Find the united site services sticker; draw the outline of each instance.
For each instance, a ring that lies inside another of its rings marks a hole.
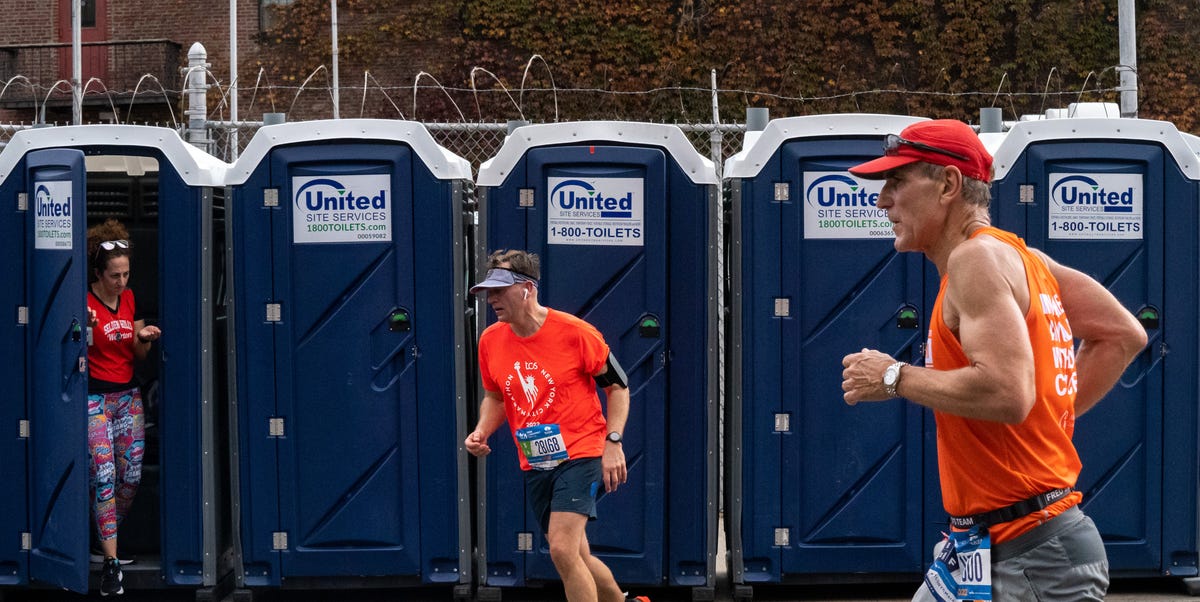
[[[644,246],[644,180],[640,178],[597,178],[556,177],[548,179],[549,196],[547,224],[547,239],[549,244],[576,245]]]
[[[293,243],[362,242],[386,242],[392,240],[391,213],[394,201],[391,188],[391,177],[387,174],[301,177],[292,177],[293,202]]]

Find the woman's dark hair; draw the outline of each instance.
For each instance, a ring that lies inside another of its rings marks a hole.
[[[97,281],[96,272],[105,270],[111,258],[123,256],[131,257],[133,244],[129,240],[129,233],[123,224],[112,217],[103,222],[88,229],[87,234],[87,247],[89,267],[88,274],[89,283]]]

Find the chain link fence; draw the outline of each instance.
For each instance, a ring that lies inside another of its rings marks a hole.
[[[508,125],[504,123],[425,123],[433,138],[442,146],[465,159],[472,165],[473,173],[477,175],[480,164],[498,153],[507,134]],[[744,124],[679,124],[680,128],[699,153],[709,158],[719,165],[726,159],[740,151],[746,128]],[[228,162],[234,162],[261,126],[262,122],[235,122],[209,121],[209,138],[211,144],[210,153]]]

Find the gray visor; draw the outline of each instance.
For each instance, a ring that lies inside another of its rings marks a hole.
[[[469,292],[473,294],[484,292],[488,289],[506,287],[521,282],[532,282],[537,286],[537,280],[526,275],[506,268],[491,268],[486,274],[485,279],[472,287]]]

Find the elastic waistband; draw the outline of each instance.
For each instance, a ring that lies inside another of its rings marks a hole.
[[[993,562],[997,562],[1018,556],[1040,545],[1047,540],[1060,534],[1073,526],[1085,517],[1084,513],[1076,506],[1072,506],[1033,529],[1011,540],[993,545],[991,555]]]

